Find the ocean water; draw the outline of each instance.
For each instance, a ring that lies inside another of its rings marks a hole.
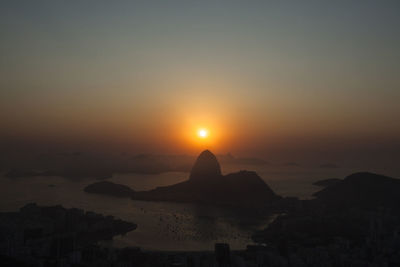
[[[59,177],[31,177],[11,179],[4,177],[3,173],[0,177],[0,211],[15,211],[29,202],[35,202],[41,205],[55,205],[60,204],[68,208],[74,207],[97,212],[106,215],[111,215],[138,224],[138,228],[124,236],[115,237],[111,245],[122,247],[127,246],[138,246],[147,250],[212,250],[215,242],[228,242],[233,249],[242,249],[252,243],[251,235],[255,230],[265,228],[272,218],[268,217],[261,218],[252,216],[252,214],[238,214],[237,211],[225,208],[183,203],[134,201],[130,199],[84,193],[83,188],[87,185],[93,183],[94,179],[87,179],[75,181]],[[304,199],[311,198],[313,193],[321,189],[311,184],[317,180],[329,178],[341,178],[359,170],[348,168],[307,168],[295,166],[242,166],[232,165],[223,167],[223,174],[244,169],[256,171],[276,193],[285,196],[294,196]],[[189,174],[180,172],[172,172],[155,175],[129,174],[121,174],[117,173],[109,180],[118,183],[127,185],[136,190],[146,190],[161,186],[169,185],[186,180]],[[389,175],[394,175],[381,170],[372,170]]]

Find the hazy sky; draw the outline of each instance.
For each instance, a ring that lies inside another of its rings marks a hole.
[[[231,152],[269,156],[276,154],[299,156],[304,155],[350,154],[355,157],[371,153],[376,157],[398,154],[400,146],[400,1],[147,1],[17,1],[13,0],[0,3],[0,98],[1,142],[9,147],[34,144],[46,147],[63,147],[67,149],[104,147],[142,152],[179,153],[192,153],[206,146],[220,153]],[[207,127],[211,133],[207,143],[196,140],[195,131],[200,127]]]

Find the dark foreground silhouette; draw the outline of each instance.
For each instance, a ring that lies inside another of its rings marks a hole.
[[[137,225],[133,223],[114,218],[113,216],[105,216],[92,212],[84,212],[83,210],[74,208],[70,209],[63,208],[62,206],[54,206],[44,207],[31,203],[21,208],[19,212],[6,212],[0,213],[0,266],[63,266],[62,261],[68,258],[74,261],[74,257],[82,257],[82,251],[89,248],[94,244],[102,240],[109,240],[118,235],[122,235],[136,229]]]
[[[315,194],[316,198],[312,200],[299,200],[295,208],[280,216],[264,230],[255,234],[253,238],[256,242],[266,244],[269,251],[274,251],[274,256],[290,266],[400,266],[400,180],[371,173],[355,173],[328,186]],[[288,266],[286,265],[264,265],[268,266]]]

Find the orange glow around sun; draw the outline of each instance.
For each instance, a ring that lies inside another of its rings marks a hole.
[[[211,123],[206,123],[207,126],[203,126],[206,124],[193,123],[195,124],[188,126],[183,130],[184,138],[186,146],[196,151],[206,149],[215,149],[215,145],[220,143],[218,141],[221,137],[221,133],[220,129]]]
[[[207,107],[205,111],[203,107],[199,110],[196,109],[190,112],[182,112],[179,114],[180,118],[175,121],[180,122],[173,128],[176,132],[175,147],[178,143],[186,153],[197,153],[202,150],[209,149],[215,152],[228,150],[229,144],[232,139],[231,132],[227,129],[233,129],[232,125],[228,124],[229,120],[225,114],[217,110],[214,110]],[[189,106],[186,110],[190,110]]]

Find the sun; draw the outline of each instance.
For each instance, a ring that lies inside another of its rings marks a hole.
[[[201,128],[203,129],[199,129],[197,133],[198,137],[203,138],[203,139],[208,137],[209,134],[207,129]]]

